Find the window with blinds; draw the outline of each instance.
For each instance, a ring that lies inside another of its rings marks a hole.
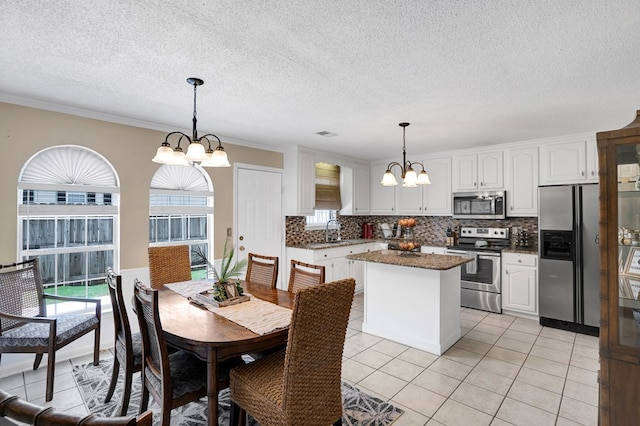
[[[46,293],[65,296],[84,297],[101,297],[104,306],[110,303],[105,282],[106,267],[118,268],[117,240],[118,226],[119,179],[112,165],[98,153],[88,148],[72,145],[62,145],[48,148],[37,153],[26,162],[18,181],[18,239],[20,260],[38,258]],[[74,304],[57,303],[47,306],[52,313],[76,308]]]
[[[189,245],[191,254],[194,250],[206,253],[209,258],[213,258],[211,239],[213,226],[213,186],[206,172],[199,166],[188,167],[167,164],[160,166],[153,177],[150,185],[149,246],[172,245]],[[206,278],[206,265],[202,259],[193,256],[191,262],[193,279]]]
[[[316,163],[315,168],[315,210],[341,210],[340,180],[340,166],[324,163]]]

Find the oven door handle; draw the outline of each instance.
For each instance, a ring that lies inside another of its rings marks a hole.
[[[446,250],[446,254],[455,254],[466,255],[468,253],[467,251],[457,250]]]
[[[500,255],[491,255],[483,254],[478,256],[479,259],[489,260],[493,260],[501,258],[500,257]]]

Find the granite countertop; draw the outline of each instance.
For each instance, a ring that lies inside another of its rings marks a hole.
[[[459,256],[443,255],[409,252],[405,252],[394,250],[381,250],[357,254],[351,254],[346,256],[347,259],[409,267],[436,270],[448,270],[471,261],[471,259]]]
[[[334,242],[321,242],[311,243],[289,246],[287,247],[306,249],[315,250],[348,246],[361,244],[376,243],[380,241],[373,239],[348,239]]]
[[[533,247],[520,247],[512,246],[503,250],[503,253],[516,253],[523,254],[538,255],[538,251],[537,248]]]

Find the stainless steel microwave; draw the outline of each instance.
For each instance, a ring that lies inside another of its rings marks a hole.
[[[465,192],[453,193],[453,218],[462,219],[505,219],[506,215],[506,196],[505,191],[485,191],[483,192]]]

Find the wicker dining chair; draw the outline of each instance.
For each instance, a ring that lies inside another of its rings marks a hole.
[[[248,253],[248,263],[246,275],[246,280],[255,283],[269,286],[276,289],[276,285],[278,276],[279,258],[276,256],[266,256],[253,253]]]
[[[17,396],[8,393],[0,389],[0,418],[5,418],[25,424],[43,426],[152,426],[152,412],[149,410],[137,416],[115,417],[100,417],[95,414],[79,415],[55,410],[53,407],[44,407],[23,400]]]
[[[52,400],[55,374],[55,358],[56,351],[88,333],[95,330],[94,349],[94,366],[99,364],[101,305],[100,299],[94,299],[58,296],[44,293],[43,283],[37,259],[0,266],[0,354],[5,353],[36,353],[33,370],[38,368],[45,352],[48,356],[47,367],[46,392],[45,398],[47,402]],[[47,301],[76,302],[93,305],[93,311],[86,313],[66,314],[47,317]]]
[[[115,354],[113,363],[113,367],[110,385],[105,398],[105,404],[111,400],[118,380],[120,365],[124,368],[124,385],[122,395],[121,407],[119,415],[123,416],[127,414],[132,387],[133,378],[133,374],[141,371],[142,365],[142,343],[140,333],[132,333],[122,288],[122,280],[121,275],[117,274],[110,267],[106,270],[107,275],[106,279],[112,306],[114,322],[115,338]]]
[[[160,288],[165,284],[184,281],[188,281],[192,279],[191,270],[191,265],[188,245],[179,245],[175,246],[163,246],[149,247],[148,251],[150,282],[152,288]]]
[[[231,413],[230,425],[236,425],[245,419],[246,412],[251,414],[256,421],[263,425],[286,425],[325,426],[331,424],[338,425],[342,424],[341,368],[346,331],[355,289],[355,279],[349,278],[322,285],[298,290],[295,296],[286,349],[267,356],[252,363],[231,370],[230,381]]]
[[[297,293],[300,289],[318,285],[324,283],[325,279],[325,268],[324,266],[305,263],[292,258],[291,263],[290,274],[288,286],[288,291],[290,292]]]
[[[168,348],[163,331],[159,313],[158,290],[146,287],[137,278],[134,283],[134,298],[142,339],[143,356],[142,361],[142,392],[140,404],[140,413],[148,409],[149,394],[161,408],[161,426],[166,426],[170,425],[171,410],[204,397],[207,393],[207,363],[189,352],[178,350],[171,353]],[[244,364],[241,358],[237,357],[218,364],[217,377],[217,392],[229,386],[229,372],[232,367]]]

